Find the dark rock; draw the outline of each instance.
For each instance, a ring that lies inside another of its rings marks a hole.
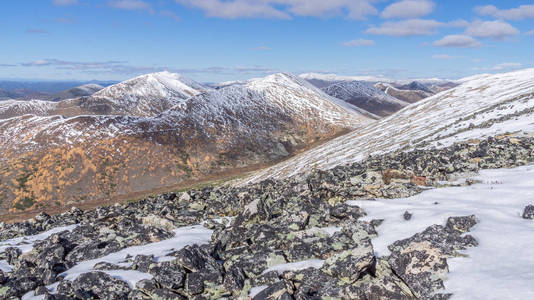
[[[60,281],[56,289],[56,292],[57,290],[58,294],[61,294],[69,296],[74,294],[74,290],[72,286],[72,282],[68,280],[63,280],[61,281]]]
[[[197,272],[187,274],[185,285],[185,288],[188,294],[193,295],[201,294],[204,290],[204,285],[203,278],[202,274],[201,274]]]
[[[151,264],[155,263],[154,256],[152,255],[136,255],[132,267],[132,269],[137,270],[141,272],[148,272],[148,270]]]
[[[175,253],[177,263],[181,265],[185,269],[191,272],[196,272],[201,270],[205,271],[209,270],[219,272],[221,267],[217,261],[210,255],[204,249],[197,245],[193,245],[191,246],[187,246]]]
[[[106,273],[98,272],[91,272],[79,275],[72,283],[72,287],[76,295],[81,298],[115,299],[125,299],[131,291],[127,283],[118,279],[113,278]]]
[[[35,289],[34,294],[35,296],[48,294],[49,293],[47,288],[44,286],[40,286]]]
[[[170,290],[166,289],[156,289],[150,293],[151,299],[171,300],[186,300],[186,298],[185,297]]]
[[[534,205],[527,205],[524,209],[522,216],[525,219],[529,219],[534,220]]]
[[[472,216],[453,217],[449,217],[446,224],[446,229],[453,231],[456,231],[460,233],[464,233],[470,231],[471,228],[477,223],[476,219],[474,215],[470,215]]]
[[[136,288],[145,292],[149,292],[156,289],[157,288],[155,283],[154,280],[150,279],[143,279],[145,280],[141,280],[136,283]]]
[[[405,211],[403,215],[404,220],[408,221],[411,220],[412,216],[412,214],[410,212],[406,211]]]
[[[243,289],[245,282],[245,275],[242,270],[237,267],[234,266],[229,269],[226,273],[224,279],[224,287],[233,294],[235,295],[240,291]]]
[[[18,258],[21,254],[22,253],[20,249],[13,247],[9,247],[4,250],[2,255],[8,263],[9,264],[14,266]]]
[[[151,265],[148,272],[154,276],[154,279],[161,287],[169,289],[176,290],[183,287],[186,275],[179,265],[174,261],[167,261],[155,265]]]
[[[375,262],[374,251],[372,246],[370,240],[363,240],[358,247],[338,253],[326,260],[322,268],[321,268],[325,273],[349,283],[354,282],[360,277],[360,275],[373,268]]]
[[[153,298],[139,290],[133,290],[129,293],[128,298],[128,300],[152,300]]]
[[[268,287],[260,292],[255,296],[254,295],[253,300],[289,300],[293,299],[293,298],[284,281],[280,281],[278,282],[273,284]]]

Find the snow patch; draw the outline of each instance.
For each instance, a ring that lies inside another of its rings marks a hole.
[[[397,240],[408,238],[434,224],[445,224],[448,217],[457,216],[476,215],[478,222],[470,233],[479,243],[478,247],[470,248],[462,253],[468,256],[448,259],[450,272],[445,283],[446,291],[453,293],[453,299],[534,299],[534,256],[531,251],[534,247],[534,221],[520,218],[525,205],[534,204],[534,165],[510,169],[484,170],[473,179],[483,182],[470,186],[441,188],[425,191],[419,195],[402,199],[379,199],[375,201],[349,201],[350,205],[358,205],[368,213],[364,220],[384,219],[383,223],[377,227],[378,235],[372,242],[377,255],[384,256],[389,254],[388,246]],[[405,211],[412,213],[412,218],[408,222],[402,218]]]

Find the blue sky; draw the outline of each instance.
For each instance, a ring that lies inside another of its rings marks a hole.
[[[407,0],[397,1],[375,0],[96,0],[5,0],[0,5],[0,78],[7,79],[91,80],[123,80],[140,74],[163,70],[178,72],[197,80],[211,82],[255,77],[278,71],[335,73],[345,75],[372,75],[400,78],[432,77],[457,78],[478,73],[499,72],[534,66],[534,1],[455,1]]]

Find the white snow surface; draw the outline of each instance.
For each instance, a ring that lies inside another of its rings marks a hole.
[[[469,233],[479,242],[479,246],[462,252],[469,257],[456,257],[448,260],[450,272],[445,283],[446,291],[453,293],[453,299],[534,299],[534,256],[531,251],[534,247],[534,221],[523,219],[521,215],[525,205],[534,204],[534,166],[530,165],[511,169],[483,170],[474,178],[482,183],[467,186],[432,189],[412,197],[401,199],[378,199],[374,201],[348,201],[352,205],[356,205],[364,209],[368,214],[365,219],[384,219],[383,223],[377,227],[378,235],[372,242],[377,255],[382,256],[390,254],[387,246],[400,239],[408,238],[434,224],[444,225],[448,217],[457,216],[476,215],[478,222]],[[403,214],[406,210],[413,214],[410,221],[404,220]]]
[[[49,112],[57,107],[57,102],[46,101],[40,100],[31,100],[27,101],[21,100],[7,100],[5,101],[0,101],[0,120],[10,118],[16,116],[22,115],[29,114],[40,116],[46,116]]]
[[[36,235],[19,237],[7,240],[0,241],[0,252],[3,252],[6,248],[13,247],[20,249],[24,253],[30,252],[33,248],[33,246],[36,242],[44,240],[54,234],[59,233],[65,231],[71,231],[78,226],[76,225],[71,225],[67,226],[63,226],[54,228]]]
[[[33,248],[33,246],[36,242],[44,240],[54,234],[65,231],[66,230],[71,231],[78,225],[70,225],[68,226],[57,227],[47,231],[36,235],[19,237],[7,240],[1,241],[0,244],[0,253],[6,249],[12,247],[20,249],[22,253],[30,252]],[[6,272],[11,271],[13,267],[4,260],[0,260],[0,270]]]
[[[93,266],[100,262],[106,262],[123,266],[130,266],[131,264],[126,262],[126,258],[129,254],[133,259],[137,255],[154,255],[156,261],[165,261],[174,259],[174,257],[168,257],[169,253],[180,250],[186,246],[195,244],[199,245],[209,243],[213,231],[199,225],[176,228],[173,232],[175,233],[173,238],[154,243],[150,243],[145,245],[129,247],[103,257],[95,259],[80,262],[73,267],[62,274],[68,280],[74,280],[81,274],[94,271]],[[150,274],[132,270],[97,270],[108,274],[113,277],[127,282],[132,288],[140,280],[153,278]]]
[[[297,262],[282,264],[272,266],[265,270],[262,274],[264,274],[270,272],[275,271],[280,274],[281,274],[286,271],[295,271],[302,270],[310,268],[314,268],[319,269],[324,265],[325,260],[317,259],[308,259],[310,260],[305,260]]]
[[[94,94],[89,98],[90,105],[95,105],[99,103],[111,103],[113,108],[112,114],[121,114],[141,116],[154,116],[163,111],[183,102],[189,98],[210,90],[212,89],[185,77],[179,74],[167,72],[161,72],[143,75],[102,89]]]
[[[186,246],[195,244],[199,245],[209,243],[213,231],[208,229],[200,225],[189,226],[181,227],[174,230],[175,236],[169,239],[140,246],[129,247],[103,257],[95,259],[80,262],[70,269],[61,274],[67,280],[74,280],[81,274],[94,271],[93,266],[100,262],[106,262],[129,267],[131,263],[126,262],[126,258],[129,254],[133,259],[137,255],[154,255],[156,261],[166,261],[175,259],[175,257],[166,256],[172,252],[180,250]],[[114,278],[124,281],[133,289],[138,281],[145,279],[151,279],[153,275],[133,270],[95,270],[107,274]],[[34,296],[34,292],[30,291],[21,298],[27,300],[41,300],[42,296]],[[59,282],[46,286],[50,293],[55,294],[57,286]]]
[[[400,149],[407,150],[423,147],[446,147],[456,142],[480,139],[507,133],[534,133],[534,113],[525,110],[534,108],[534,68],[519,71],[477,78],[466,82],[457,87],[410,105],[390,116],[369,124],[353,132],[340,137],[269,168],[253,173],[250,177],[234,182],[238,184],[256,182],[269,178],[283,178],[308,172],[313,168],[326,169],[363,160],[368,156],[388,153]],[[484,125],[487,121],[495,122],[490,127]]]
[[[403,107],[408,105],[408,103],[393,97],[383,92],[375,87],[371,84],[366,82],[360,81],[346,81],[342,82],[334,83],[328,86],[323,89],[326,93],[336,98],[344,100],[350,100],[359,97],[372,98],[375,102],[387,104],[389,103],[398,105]]]

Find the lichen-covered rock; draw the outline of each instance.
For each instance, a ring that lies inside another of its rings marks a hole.
[[[85,299],[91,298],[104,299],[125,299],[131,291],[127,283],[121,280],[113,278],[106,273],[98,272],[92,272],[79,275],[72,283],[72,287],[76,296]]]
[[[183,296],[168,289],[158,289],[151,291],[149,295],[151,298],[149,299],[174,300],[186,300],[187,298]]]
[[[161,287],[169,289],[176,290],[183,287],[186,276],[185,271],[174,261],[166,261],[157,264],[151,265],[148,270],[149,273],[154,276],[154,279]]]
[[[344,251],[334,255],[330,258],[326,260],[322,268],[321,268],[325,273],[349,283],[353,283],[365,272],[373,268],[375,262],[374,251],[369,239],[360,242],[360,243],[356,248]]]
[[[461,235],[477,223],[474,215],[466,217],[452,217],[448,219],[446,227],[439,225],[433,225],[421,232],[407,239],[401,240],[394,243],[388,247],[392,254],[386,259],[396,275],[397,275],[410,287],[412,291],[417,297],[430,298],[436,296],[444,287],[443,282],[448,271],[447,258],[453,256],[459,255],[457,251],[479,245],[471,235]]]
[[[253,297],[253,300],[291,300],[294,298],[291,296],[292,290],[288,288],[288,284],[282,280],[271,285]]]
[[[470,230],[477,222],[476,217],[473,215],[469,216],[457,217],[449,217],[446,224],[446,229],[452,231],[456,231],[460,233],[464,233],[470,231]]]

